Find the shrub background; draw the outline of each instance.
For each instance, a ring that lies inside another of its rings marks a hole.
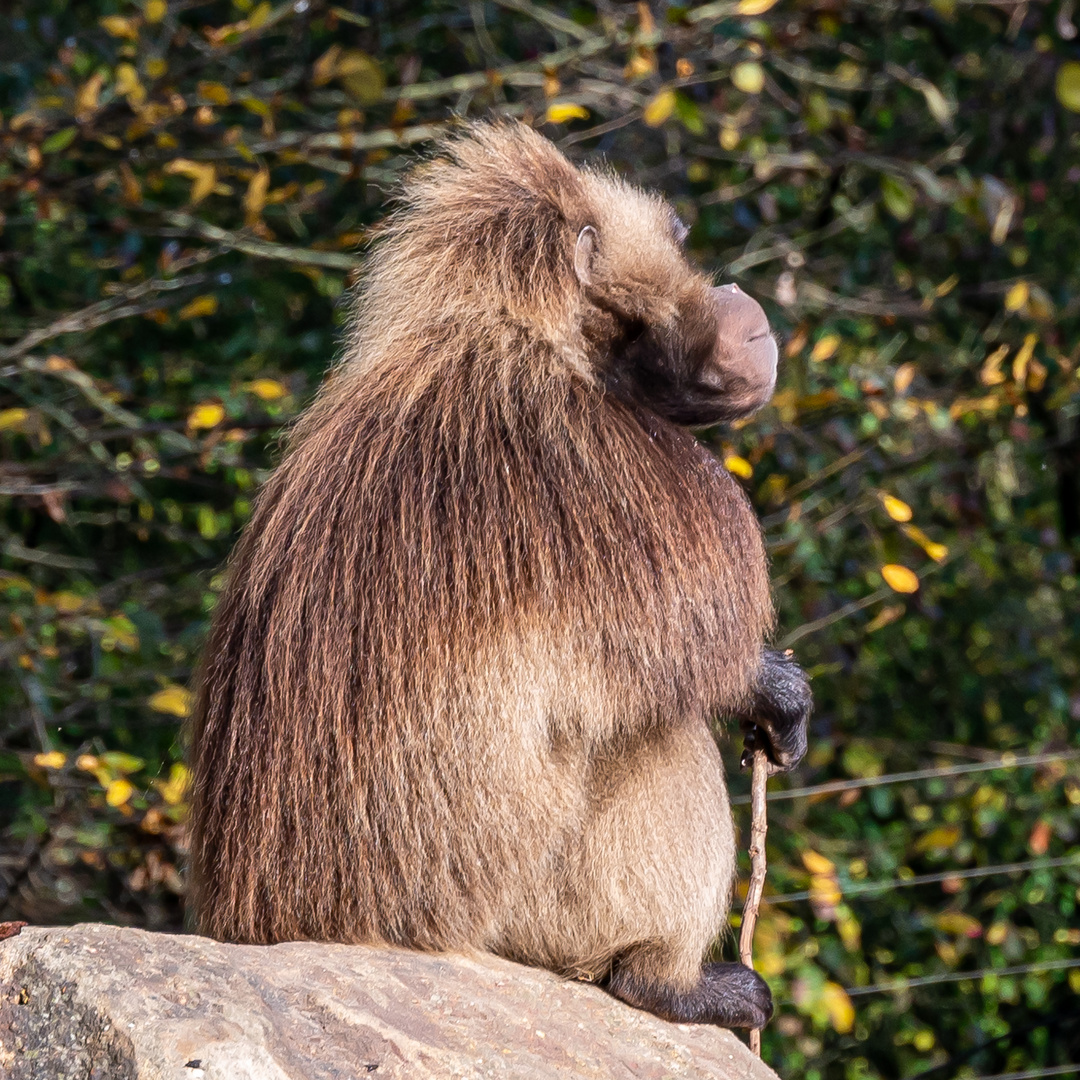
[[[758,931],[758,960],[782,1005],[764,1047],[779,1072],[811,1078],[969,1076],[1051,1068],[1080,1060],[1080,773],[1075,756],[1080,705],[1080,46],[1071,2],[747,0],[696,5],[532,2],[259,2],[22,0],[9,6],[0,49],[0,915],[49,922],[100,919],[175,931],[182,926],[184,787],[180,730],[190,679],[229,550],[288,428],[333,360],[348,307],[341,302],[400,173],[454,115],[510,114],[537,125],[577,160],[599,160],[670,197],[689,226],[692,257],[763,299],[784,345],[775,404],[747,425],[702,433],[749,490],[767,530],[784,638],[814,675],[817,706],[808,761],[774,791],[845,779],[857,786],[771,803],[770,893]],[[1036,763],[964,773],[1008,753]],[[919,768],[945,770],[926,780],[875,780]]]

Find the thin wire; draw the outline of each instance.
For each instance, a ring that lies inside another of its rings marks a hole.
[[[837,885],[845,897],[855,895],[887,891],[899,888],[939,883],[949,880],[960,879],[964,880],[1025,871],[1073,866],[1080,868],[1080,854],[1049,859],[1039,859],[1013,863],[954,870],[875,882],[855,882],[845,886]],[[799,892],[764,896],[762,902],[775,904],[800,901],[810,899],[814,894],[809,890]]]
[[[1010,769],[1059,761],[1070,761],[1080,759],[1080,750],[1051,752],[1032,755],[1019,755],[1007,753],[995,760],[924,769],[872,777],[833,781],[806,787],[773,791],[768,794],[768,801],[787,800],[823,794],[830,794],[870,787],[948,777],[1004,769]],[[732,796],[731,805],[741,805],[749,802],[749,795]]]
[[[986,968],[973,971],[944,973],[937,975],[895,980],[890,982],[863,987],[852,987],[846,988],[847,995],[852,997],[880,993],[897,992],[936,984],[980,979],[990,975],[999,976],[1018,975],[1069,969],[1080,967],[1080,957],[1039,962],[1027,965],[1019,965],[997,968]]]
[[[1080,1073],[1080,1064],[1069,1064],[1071,1065],[1056,1066],[1037,1070],[999,1074],[991,1076],[973,1078],[973,1080],[1035,1080],[1042,1077],[1055,1076],[1073,1073]]]

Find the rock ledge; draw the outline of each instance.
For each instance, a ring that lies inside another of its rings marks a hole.
[[[715,1078],[719,1080],[777,1080],[734,1034],[715,1028],[669,1024],[621,1004],[598,989],[488,956],[426,955],[400,950],[294,943],[268,947],[225,945],[195,936],[175,936],[93,924],[62,928],[30,928],[0,944],[0,1074],[11,1080],[327,1080],[519,1077],[524,1078]]]

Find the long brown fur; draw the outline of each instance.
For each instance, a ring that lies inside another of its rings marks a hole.
[[[710,717],[746,707],[772,613],[764,550],[755,517],[738,485],[685,430],[659,415],[617,371],[617,358],[648,330],[658,341],[710,332],[696,299],[707,284],[680,254],[666,205],[604,174],[578,171],[545,140],[520,124],[474,125],[413,174],[368,263],[346,355],[298,426],[233,555],[209,643],[193,722],[192,897],[199,930],[233,942],[321,941],[391,943],[431,950],[480,948],[572,975],[603,979],[615,963],[680,988],[693,986],[705,950],[724,925],[734,875],[734,836]],[[599,234],[602,285],[589,291],[574,273],[575,237],[588,224]]]

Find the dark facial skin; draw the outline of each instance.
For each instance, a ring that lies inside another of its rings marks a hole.
[[[770,400],[775,385],[778,355],[776,343],[762,306],[732,283],[711,290],[715,304],[717,332],[715,353],[698,374],[698,384],[713,400],[705,402],[704,412],[712,414],[706,423],[719,419],[736,419],[755,413]]]
[[[776,379],[777,349],[763,307],[733,284],[715,288],[700,284],[680,304],[680,314],[672,326],[658,328],[629,324],[626,339],[615,352],[611,389],[635,399],[671,421],[684,426],[697,427],[743,418],[762,408],[770,400]]]

